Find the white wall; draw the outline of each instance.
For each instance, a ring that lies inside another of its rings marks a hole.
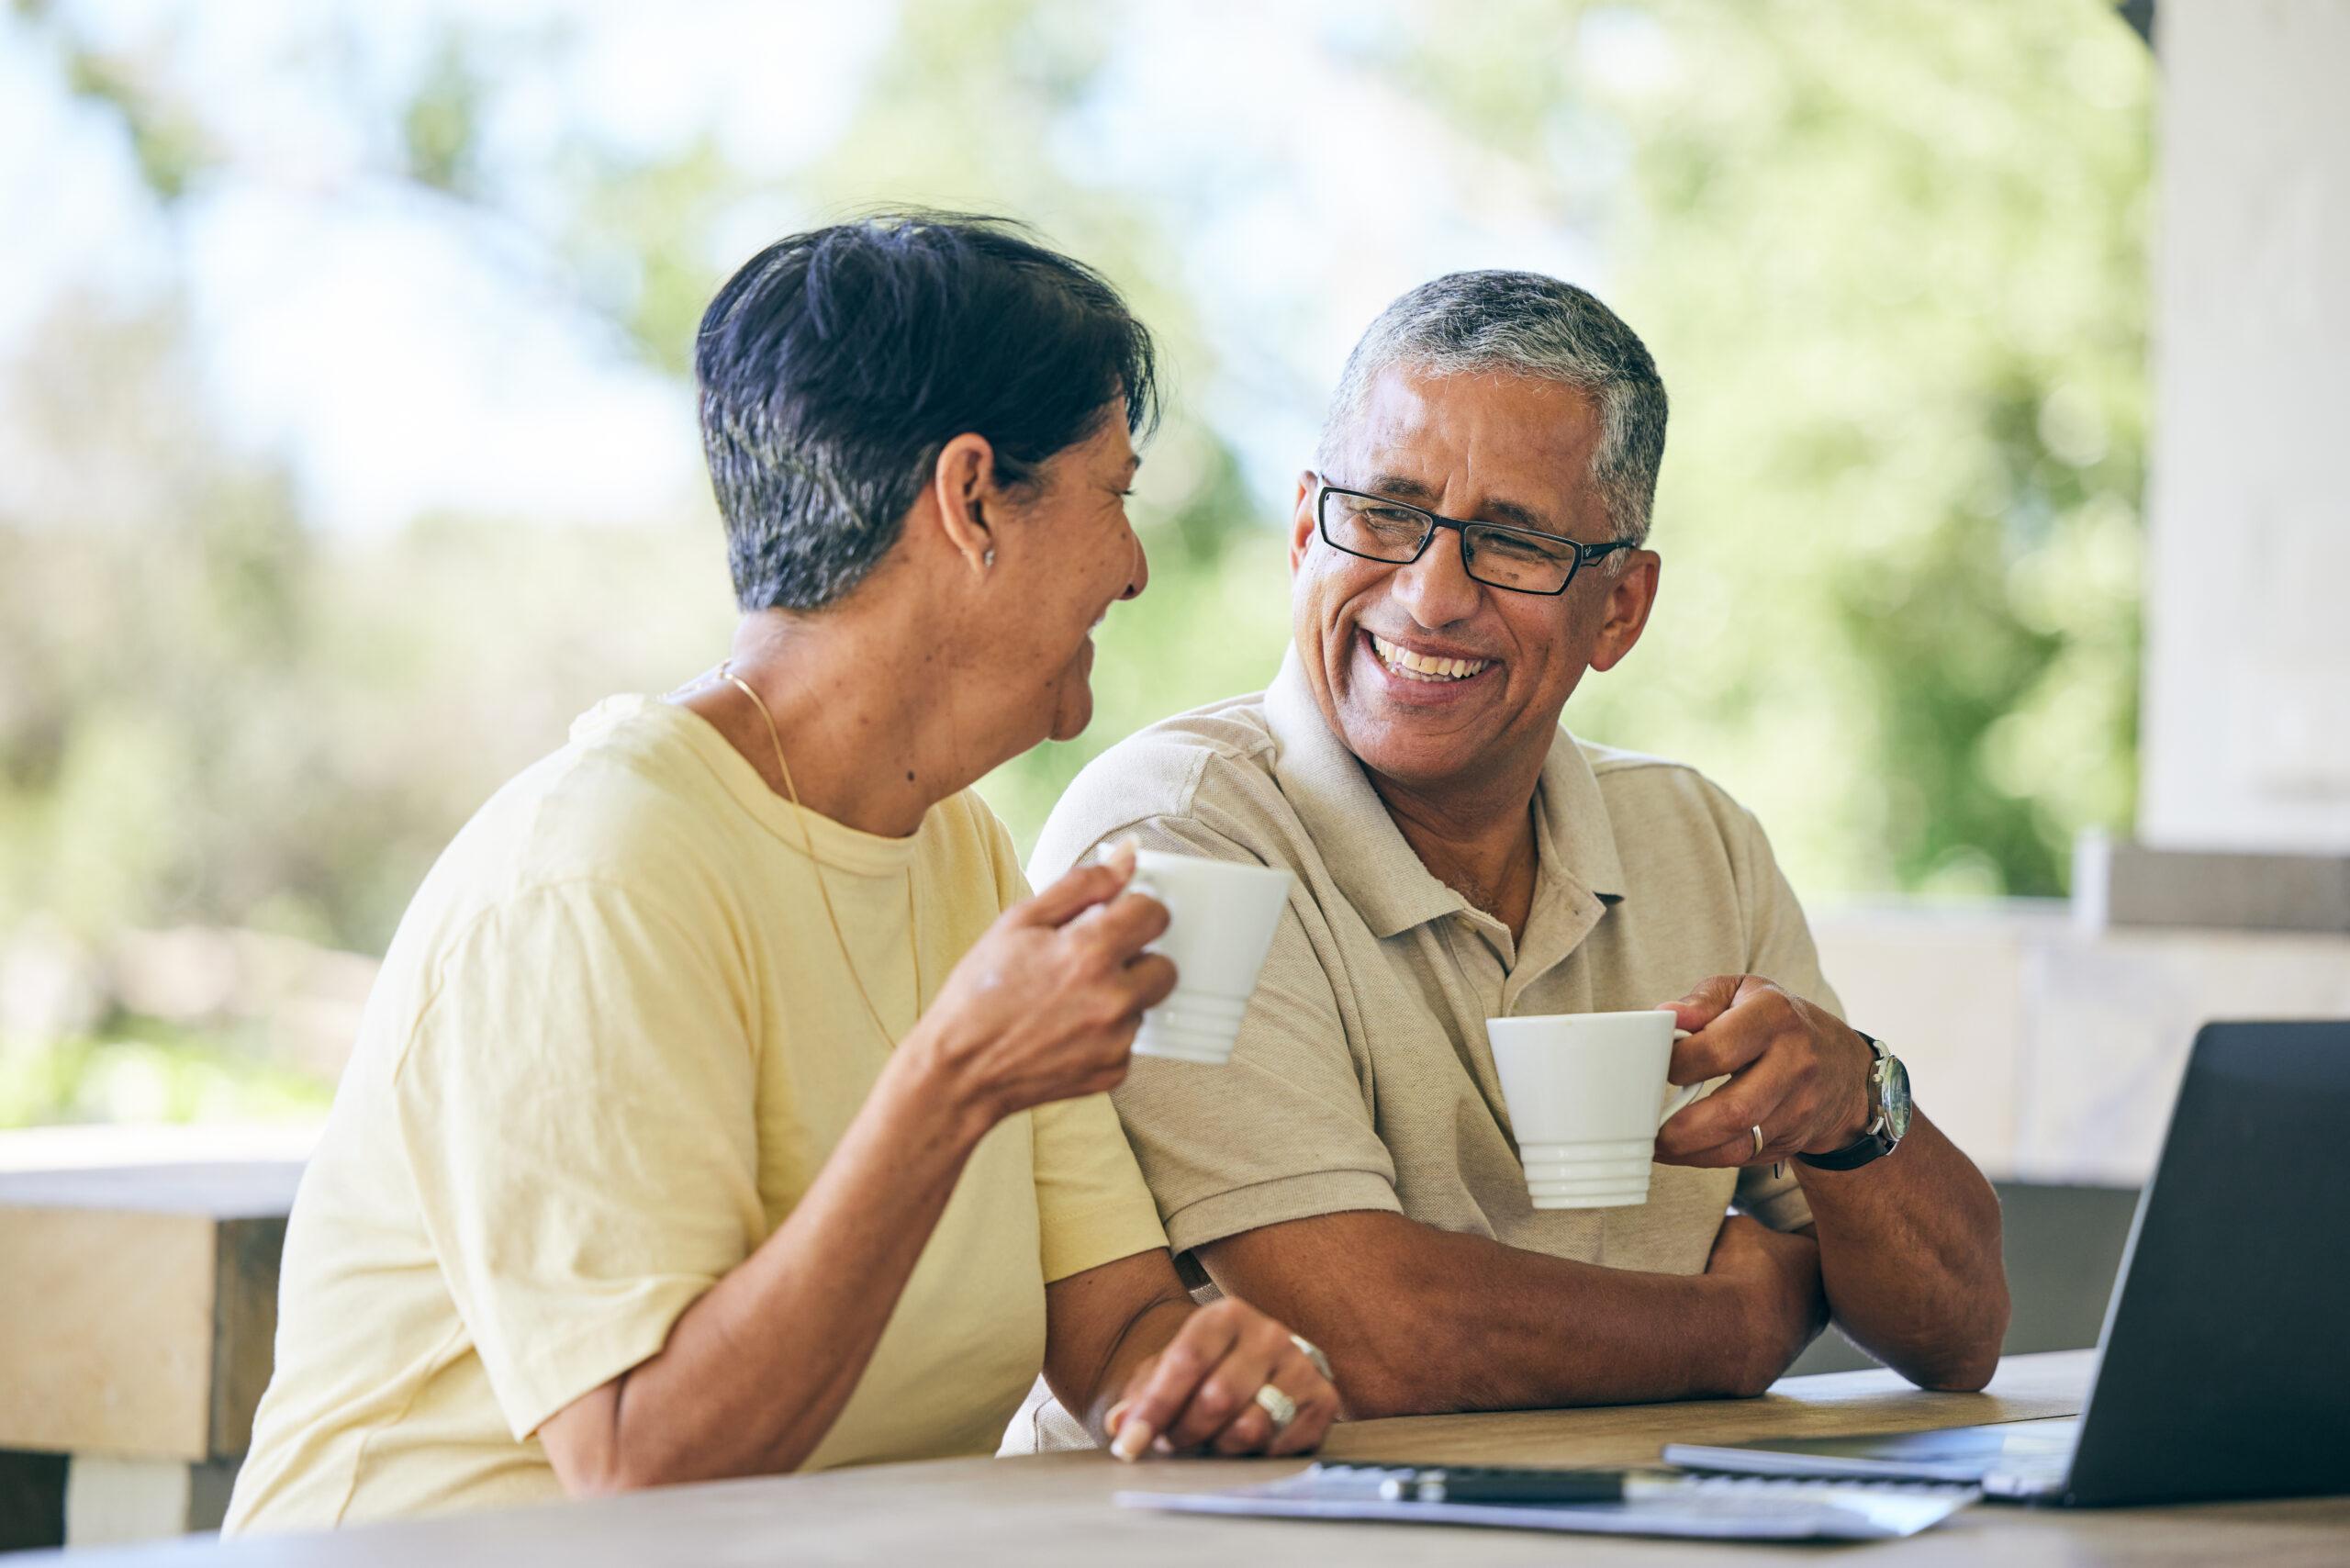
[[[2156,421],[2150,476],[2151,541],[2140,837],[2159,846],[2350,852],[2350,0],[2162,0],[2156,12],[2162,92],[2155,323]]]
[[[2136,1184],[2152,1174],[2195,1032],[2210,1019],[2350,1017],[2350,934],[2289,934],[2196,930],[2080,931],[2059,902],[1859,908],[1815,911],[1813,924],[1825,972],[1855,1025],[1883,1038],[1910,1067],[1919,1103],[1944,1132],[1994,1178]]]

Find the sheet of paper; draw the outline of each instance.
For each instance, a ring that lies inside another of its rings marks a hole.
[[[1616,1503],[1542,1506],[1431,1503],[1389,1500],[1381,1494],[1384,1482],[1406,1473],[1367,1466],[1317,1465],[1296,1475],[1266,1484],[1198,1494],[1119,1493],[1114,1499],[1121,1506],[1176,1512],[1500,1527],[1566,1532],[1776,1541],[1884,1540],[1915,1535],[1981,1496],[1978,1489],[1967,1486],[1796,1482],[1732,1477],[1683,1477],[1662,1493]]]

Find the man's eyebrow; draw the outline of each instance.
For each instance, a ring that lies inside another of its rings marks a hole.
[[[1540,514],[1517,503],[1503,500],[1488,501],[1482,510],[1494,520],[1536,532],[1556,534],[1558,531]]]
[[[1542,532],[1556,532],[1543,514],[1523,505],[1506,500],[1491,500],[1478,510],[1483,519]],[[1373,477],[1369,487],[1374,492],[1425,505],[1435,500],[1437,493],[1425,484],[1405,476],[1381,473]]]
[[[1436,492],[1421,482],[1404,476],[1382,473],[1373,476],[1367,487],[1371,491],[1402,499],[1425,502],[1436,498]]]

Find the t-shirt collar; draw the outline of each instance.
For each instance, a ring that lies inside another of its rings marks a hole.
[[[1339,889],[1381,940],[1469,906],[1460,894],[1431,874],[1395,825],[1358,760],[1334,733],[1320,710],[1292,645],[1266,694],[1267,724],[1277,747],[1275,767],[1284,793]],[[1565,894],[1579,903],[1594,896],[1611,903],[1622,896],[1624,878],[1612,828],[1596,778],[1573,737],[1561,727],[1545,759],[1537,795],[1538,841],[1543,857],[1536,902]]]
[[[903,875],[918,853],[922,833],[898,838],[869,834],[791,803],[774,792],[760,774],[713,725],[688,709],[658,698],[628,693],[605,700],[575,721],[569,738],[577,745],[628,725],[645,725],[664,742],[680,744],[700,760],[714,779],[762,829],[796,853],[812,853],[825,865],[852,874],[880,877]],[[934,803],[923,820],[926,830],[940,808]]]

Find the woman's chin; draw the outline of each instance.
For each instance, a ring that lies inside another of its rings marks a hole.
[[[1091,721],[1094,702],[1089,680],[1095,649],[1090,633],[1065,670],[1057,687],[1055,713],[1048,735],[1056,742],[1069,742],[1083,733]]]
[[[1075,740],[1090,725],[1094,703],[1089,687],[1081,683],[1061,698],[1048,737],[1057,743]]]

